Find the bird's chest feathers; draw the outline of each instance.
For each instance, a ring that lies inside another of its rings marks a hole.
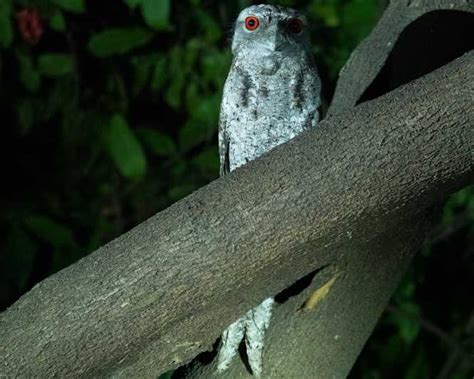
[[[301,57],[285,56],[266,56],[256,61],[248,60],[235,60],[225,86],[223,106],[226,117],[226,133],[229,139],[229,149],[231,170],[255,158],[277,146],[291,139],[308,127],[308,111],[304,109],[305,101],[304,97],[305,75],[308,66]]]
[[[280,121],[284,120],[301,112],[301,103],[303,75],[303,71],[289,61],[267,58],[258,64],[253,71],[249,70],[244,67],[237,67],[236,74],[241,76],[242,84],[237,92],[236,106],[246,115],[254,121],[271,118]]]
[[[237,167],[255,158],[276,146],[289,140],[298,134],[304,129],[306,121],[305,116],[301,108],[298,91],[299,82],[302,74],[294,67],[291,68],[279,62],[274,63],[280,66],[273,75],[263,75],[257,69],[251,74],[242,70],[237,74],[242,76],[242,85],[237,92],[233,87],[234,104],[228,104],[234,108],[227,127],[227,132],[230,138],[230,144],[231,166]],[[269,68],[273,63],[268,63]]]

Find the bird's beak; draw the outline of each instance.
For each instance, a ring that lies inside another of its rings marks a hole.
[[[270,35],[270,37],[263,43],[262,44],[263,47],[271,52],[275,52],[280,51],[283,45],[283,38],[282,34],[279,30],[275,28]]]

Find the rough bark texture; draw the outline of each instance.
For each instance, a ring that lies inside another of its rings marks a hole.
[[[179,366],[203,351],[208,350],[225,327],[260,301],[283,290],[298,279],[322,267],[309,287],[277,307],[268,337],[264,373],[268,377],[344,377],[352,365],[421,239],[429,218],[424,211],[441,202],[451,192],[471,182],[474,174],[474,155],[472,150],[474,110],[474,53],[469,53],[434,72],[378,98],[343,112],[333,112],[318,130],[310,131],[233,173],[199,190],[73,265],[40,283],[0,316],[0,377],[94,377],[99,376],[150,377]],[[329,280],[337,275],[326,297],[312,310],[298,311],[309,294]],[[209,377],[213,365],[194,364],[184,375]],[[249,375],[242,364],[237,361],[227,376],[236,377]],[[365,78],[366,89],[374,78]]]
[[[330,295],[317,305],[316,310],[304,315],[298,311],[309,295],[328,280],[327,273],[318,272],[310,287],[277,308],[267,337],[264,376],[278,378],[341,378],[347,375],[415,252],[419,249],[425,233],[434,219],[432,211],[405,208],[405,219],[400,221],[400,225],[393,227],[381,223],[374,228],[372,238],[366,245],[346,251],[345,258],[329,269],[332,276],[344,266],[344,279],[331,287]],[[474,33],[474,7],[472,2],[464,1],[402,0],[392,2],[371,34],[354,52],[341,73],[335,95],[327,116],[329,120],[335,115],[348,111],[360,103],[375,98],[436,69],[474,47],[472,37],[467,37]],[[180,370],[178,377],[195,378],[208,378],[215,372],[215,366],[206,362],[195,361]],[[250,377],[249,371],[238,359],[222,377],[228,378]],[[474,146],[474,136],[472,130],[466,142]],[[402,111],[399,116],[409,124],[415,120],[406,119]]]
[[[351,108],[358,103],[369,86],[380,72],[389,57],[401,35],[410,24],[424,16],[434,12],[474,12],[474,0],[392,0],[377,25],[372,32],[353,53],[341,72],[336,91],[327,115],[332,115]],[[421,45],[431,44],[440,50],[439,43],[436,39],[428,40],[420,40]],[[408,56],[412,65],[416,67],[420,64],[418,57],[413,54]],[[451,44],[456,44],[455,35],[448,39]],[[443,51],[439,51],[439,55],[443,55]]]
[[[436,181],[432,193],[421,183],[436,178],[439,173],[425,171],[427,161],[450,160],[469,160],[459,188],[473,180],[474,114],[461,116],[466,127],[465,134],[456,137],[465,147],[458,146],[445,156],[440,149],[447,140],[439,144],[434,142],[443,133],[459,133],[459,122],[443,125],[448,112],[464,112],[460,109],[444,108],[446,99],[438,103],[441,93],[450,96],[457,92],[454,77],[446,73],[464,71],[457,62],[377,100],[363,104],[353,110],[352,115],[340,114],[322,127],[345,135],[336,141],[332,149],[342,148],[336,154],[344,160],[342,164],[321,153],[322,146],[312,141],[317,155],[330,165],[340,166],[334,172],[325,166],[313,187],[319,202],[314,204],[319,215],[315,220],[330,218],[338,224],[338,234],[329,234],[331,239],[315,243],[313,269],[326,264],[331,266],[317,274],[310,286],[275,309],[274,317],[266,338],[264,378],[342,378],[346,377],[413,256],[419,248],[433,219],[430,206],[442,203],[444,194],[449,193],[449,180]],[[343,181],[366,166],[372,167],[358,178],[366,183],[362,187],[354,183],[344,189],[335,183],[331,183],[333,193],[322,191],[320,184],[333,174]],[[210,378],[215,372],[215,363],[203,364],[195,361],[181,371],[177,377],[196,378]],[[329,293],[312,311],[300,310],[308,296],[335,275],[336,280]],[[360,214],[352,221],[341,215],[327,214],[317,209],[327,196],[335,196],[333,206],[350,213],[354,211]],[[229,370],[219,377],[224,378],[252,377],[240,360],[235,360]],[[457,104],[464,109],[474,106],[474,85],[465,83],[465,105]],[[474,69],[474,52],[461,59]],[[321,260],[320,255],[327,248],[334,259]],[[422,90],[421,82],[432,81],[432,90]],[[351,131],[357,130],[358,138],[344,126],[348,117]],[[448,86],[437,87],[442,76]],[[365,149],[358,143],[365,138]],[[377,110],[372,107],[377,103],[382,106]],[[361,111],[367,116],[361,118]],[[374,200],[377,204],[369,205]]]

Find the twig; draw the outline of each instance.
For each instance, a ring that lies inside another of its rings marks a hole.
[[[386,309],[391,312],[399,314],[415,321],[419,322],[422,327],[426,330],[440,339],[452,348],[458,348],[463,349],[460,345],[457,340],[453,339],[449,334],[444,331],[434,323],[419,316],[413,313],[399,308],[392,304],[389,304]]]

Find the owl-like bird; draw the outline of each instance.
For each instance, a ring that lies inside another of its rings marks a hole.
[[[320,81],[315,63],[311,53],[307,20],[302,14],[295,10],[279,6],[263,5],[256,5],[244,9],[236,19],[232,42],[233,62],[224,87],[219,124],[219,147],[221,167],[220,174],[224,175],[289,140],[308,128],[316,127],[319,120],[318,108],[320,104]],[[262,374],[262,357],[264,342],[264,334],[270,323],[274,299],[269,298],[229,326],[223,334],[218,357],[218,373],[227,369],[232,359],[236,354],[241,340],[245,338],[248,360],[253,374],[258,377]]]

